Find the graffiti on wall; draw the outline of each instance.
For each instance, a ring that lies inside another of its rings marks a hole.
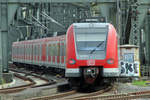
[[[139,66],[139,61],[135,61],[134,57],[134,53],[125,53],[123,57],[123,60],[120,61],[120,75],[123,76],[139,76],[139,68],[140,64]]]
[[[122,61],[120,62],[121,68],[121,72],[119,73],[123,76],[139,76],[139,62],[132,62],[134,63]]]

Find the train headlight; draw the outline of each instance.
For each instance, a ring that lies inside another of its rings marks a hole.
[[[114,63],[114,59],[108,59],[107,62],[109,64],[113,64]]]
[[[69,64],[73,64],[72,65],[76,63],[77,62],[73,59],[70,59],[69,62]]]

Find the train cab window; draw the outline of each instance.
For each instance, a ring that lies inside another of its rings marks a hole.
[[[76,48],[78,55],[92,55],[90,54],[95,55],[105,53],[104,50],[105,52],[106,47],[107,33],[108,33],[107,29],[108,31],[108,27],[102,27],[104,28],[99,27],[93,28],[95,27],[91,28],[85,28],[81,27],[83,28],[76,28],[75,31],[76,47]]]

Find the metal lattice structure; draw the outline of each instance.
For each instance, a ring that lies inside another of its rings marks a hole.
[[[149,38],[150,38],[148,33],[149,25],[148,17],[147,12],[149,8],[150,1],[146,0],[71,0],[16,0],[0,0],[0,57],[0,65],[1,71],[8,72],[8,62],[11,58],[11,44],[13,41],[20,40],[33,39],[64,34],[69,25],[75,22],[79,22],[81,20],[93,16],[101,16],[107,19],[107,22],[112,23],[116,28],[118,32],[120,40],[120,44],[134,44],[140,46],[140,58],[142,64],[148,66],[150,65],[150,61]]]

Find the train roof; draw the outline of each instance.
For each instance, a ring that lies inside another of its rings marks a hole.
[[[62,36],[50,37],[42,38],[40,39],[28,40],[21,41],[13,42],[13,45],[24,44],[37,43],[39,43],[49,41],[57,41],[64,40],[65,39],[65,35],[60,35]]]
[[[88,27],[86,28],[92,27],[90,28],[95,27],[95,28],[98,27],[96,28],[103,27],[101,28],[106,27],[109,25],[110,25],[110,23],[73,23],[73,26],[76,28],[84,28]]]

